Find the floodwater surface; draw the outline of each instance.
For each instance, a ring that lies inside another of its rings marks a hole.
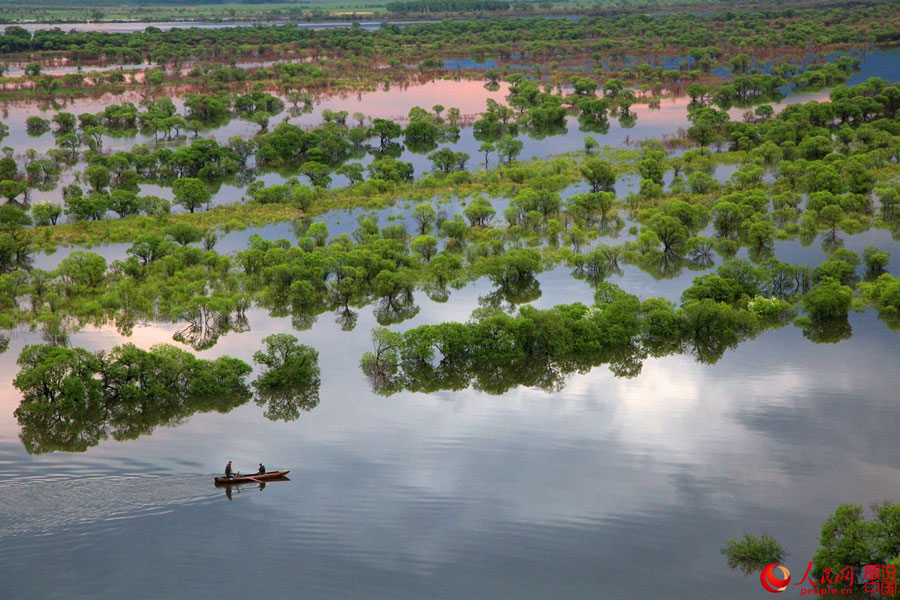
[[[401,26],[411,24],[432,23],[438,21],[432,20],[387,21],[361,20],[303,22],[280,20],[224,20],[220,21],[145,21],[54,23],[18,23],[14,25],[30,31],[59,28],[64,31],[103,32],[108,33],[125,33],[144,32],[149,26],[165,31],[176,29],[217,29],[239,27],[278,26],[290,24],[298,28],[319,30],[324,29],[347,28],[357,26],[367,30],[379,29],[384,23]],[[0,25],[0,31],[4,31],[6,26]]]
[[[321,374],[320,404],[291,421],[272,421],[253,400],[227,413],[201,413],[160,426],[133,439],[90,438],[86,452],[27,453],[14,412],[22,398],[13,384],[22,347],[42,340],[40,332],[17,328],[0,360],[0,563],[3,599],[185,598],[219,600],[258,595],[275,598],[591,599],[724,597],[749,600],[762,597],[758,577],[729,570],[720,549],[731,535],[770,533],[784,545],[790,570],[802,575],[817,546],[820,523],[843,501],[861,504],[900,499],[900,455],[896,451],[900,410],[897,335],[872,311],[850,314],[851,337],[837,343],[815,344],[793,325],[766,332],[729,350],[714,364],[702,364],[689,354],[646,359],[634,378],[617,377],[605,366],[567,375],[558,390],[519,386],[497,396],[480,389],[378,395],[358,365],[377,323],[373,307],[365,307],[350,332],[333,312],[301,324],[254,307],[248,313],[249,330],[225,334],[202,358],[230,355],[250,362],[267,334],[292,333],[318,351]],[[441,104],[476,112],[489,94],[480,83],[437,82],[417,87],[328,100],[294,122],[313,125],[324,107],[401,118],[411,106]],[[416,292],[417,314],[392,329],[468,318],[493,289],[481,278],[438,302]],[[143,348],[172,341],[183,323],[139,323],[128,338],[111,327],[87,327],[71,336],[70,344],[98,351],[129,341]],[[673,134],[686,123],[684,101],[673,99],[656,111],[641,108],[632,130],[613,123],[600,145]],[[531,304],[543,308],[566,302],[593,302],[593,289],[562,266],[538,275],[541,295]],[[642,298],[660,296],[676,301],[698,271],[661,280],[630,266],[609,280]],[[290,481],[216,489],[212,479],[230,459],[245,473],[262,461],[270,470],[290,469]],[[571,121],[566,135],[526,140],[524,158],[581,149],[584,136]],[[225,234],[216,250],[230,253],[245,247],[251,234],[294,241],[293,226],[284,223]],[[817,265],[827,255],[820,240],[775,242],[779,260]],[[888,270],[896,275],[900,243],[886,231],[875,229],[843,239],[857,253],[871,244],[892,252]],[[322,216],[332,235],[352,230],[363,211],[336,211]],[[10,105],[4,121],[13,124],[13,148],[27,147],[21,124],[35,107]],[[380,224],[408,222],[410,207],[401,204],[379,212]],[[220,139],[245,133],[251,125],[237,120],[215,134]],[[94,249],[111,260],[124,257],[127,243]],[[53,268],[72,248],[37,259],[37,267]],[[98,111],[102,101],[86,101],[69,112]],[[474,153],[470,129],[455,147]],[[427,167],[421,155],[407,154],[420,174]],[[622,197],[636,182],[623,177],[616,192]],[[723,181],[734,169],[725,164],[714,175]],[[223,185],[232,202],[242,189]],[[457,201],[440,207],[457,213]]]
[[[204,414],[129,442],[104,441],[84,454],[26,455],[18,438],[13,358],[35,335],[18,335],[0,362],[0,542],[6,598],[188,597],[238,598],[247,572],[265,581],[269,597],[548,598],[647,597],[664,588],[672,598],[695,598],[698,587],[721,590],[736,598],[759,598],[758,581],[728,570],[718,549],[728,537],[750,531],[775,533],[789,553],[791,568],[811,560],[820,522],[841,502],[868,503],[897,497],[900,461],[893,451],[900,408],[897,401],[896,336],[870,313],[851,316],[854,337],[838,344],[813,345],[791,326],[742,344],[714,365],[701,365],[688,355],[646,360],[639,376],[617,379],[604,366],[570,376],[558,393],[520,387],[497,397],[476,390],[383,396],[374,395],[357,364],[375,322],[370,310],[362,310],[356,330],[344,333],[327,313],[299,338],[319,349],[323,380],[320,405],[293,422],[271,422],[253,402],[226,414]],[[205,357],[228,353],[248,361],[265,334],[292,331],[290,321],[251,311],[251,332],[226,335]],[[236,488],[229,497],[211,481],[229,458],[244,472],[263,460],[270,469],[291,469],[291,481]],[[418,296],[421,313],[401,327],[466,317],[489,287],[481,283],[456,293],[443,306]],[[589,286],[554,271],[541,277],[543,293],[538,306],[591,298]],[[171,340],[174,324],[138,326],[129,340],[143,347]],[[73,336],[72,344],[99,349],[125,340],[113,331],[86,331]]]

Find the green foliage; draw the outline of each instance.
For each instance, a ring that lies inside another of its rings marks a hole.
[[[504,0],[401,0],[387,3],[386,8],[389,12],[402,14],[411,13],[431,13],[440,12],[445,13],[479,11],[501,11],[509,9],[510,3]]]
[[[523,142],[509,135],[504,135],[494,144],[501,161],[506,163],[508,165],[512,163],[520,153],[524,146]]]
[[[609,162],[598,159],[594,157],[588,157],[583,162],[581,168],[582,175],[591,187],[592,192],[611,191],[615,185],[616,177],[612,167]]]
[[[21,438],[29,454],[56,451],[84,451],[110,436],[118,440],[134,439],[150,432],[156,427],[179,422],[194,413],[215,410],[226,412],[246,402],[250,395],[244,380],[251,370],[248,364],[226,356],[211,361],[198,359],[189,353],[171,346],[161,345],[145,351],[127,343],[106,352],[91,353],[81,348],[72,349],[48,345],[25,346],[18,360],[20,371],[13,383],[22,393],[23,399],[15,414],[22,429]]]
[[[888,273],[884,273],[873,281],[861,284],[862,297],[867,303],[876,308],[881,318],[893,329],[900,329],[900,278],[896,278]]]
[[[31,267],[33,250],[32,245],[32,235],[27,228],[32,222],[27,213],[17,206],[8,204],[0,207],[0,275],[19,269],[27,269]],[[13,300],[15,296],[9,296],[9,301]]]
[[[283,420],[288,421],[297,419],[301,411],[309,411],[318,405],[320,383],[317,351],[310,347],[298,343],[297,338],[289,334],[274,334],[262,339],[267,349],[255,353],[252,360],[263,367],[264,371],[253,384],[257,392],[257,404],[266,407],[265,416],[272,420]]]
[[[156,234],[146,234],[139,237],[131,247],[127,250],[127,254],[134,256],[141,261],[141,265],[145,266],[150,263],[167,255],[172,251],[172,243],[166,241],[164,237]]]
[[[96,192],[92,192],[85,196],[78,195],[65,198],[66,214],[75,221],[85,221],[90,220],[97,221],[102,220],[110,207],[110,200],[108,195]]]
[[[833,279],[828,278],[803,296],[803,302],[806,312],[813,321],[824,321],[845,318],[848,314],[852,298],[853,289]]]
[[[445,174],[455,171],[461,171],[465,169],[465,165],[471,157],[466,152],[455,152],[448,148],[443,148],[427,156],[432,161],[435,170]]]
[[[729,569],[739,569],[746,575],[755,572],[760,571],[768,565],[774,563],[783,563],[785,556],[785,552],[778,542],[773,537],[763,534],[758,537],[746,534],[741,538],[731,537],[721,551],[726,556]]]
[[[438,241],[436,237],[431,235],[421,235],[413,238],[410,243],[411,249],[420,256],[421,256],[423,261],[427,263],[437,254]]]
[[[823,522],[819,540],[819,546],[813,558],[814,567],[813,574],[816,579],[820,579],[824,570],[830,568],[836,573],[847,567],[853,568],[855,574],[861,573],[864,566],[872,564],[879,565],[889,564],[900,556],[900,504],[884,504],[873,507],[874,519],[866,520],[862,506],[847,504],[840,505],[830,517]],[[862,578],[854,576],[854,589],[860,593],[863,589]]]
[[[16,202],[18,197],[26,192],[27,188],[25,184],[19,181],[5,180],[0,182],[0,197],[6,198],[7,202],[11,203]]]
[[[84,173],[84,180],[89,183],[94,191],[101,192],[105,190],[109,185],[111,181],[111,177],[108,169],[102,165],[95,165],[87,168]]]
[[[869,272],[877,274],[883,272],[889,261],[890,256],[888,252],[871,246],[864,249],[863,258],[866,266]]]
[[[38,136],[50,130],[50,121],[37,116],[29,116],[26,120],[26,131],[31,135]]]
[[[211,198],[211,194],[202,181],[196,178],[187,177],[178,179],[173,183],[173,191],[176,203],[181,205],[192,213],[197,209],[209,202]]]
[[[401,390],[430,391],[441,389],[462,389],[470,385],[492,393],[502,393],[516,385],[536,386],[549,391],[558,390],[563,384],[567,373],[607,362],[618,376],[634,376],[640,372],[642,360],[648,350],[655,355],[690,350],[702,361],[714,361],[729,347],[763,329],[766,323],[751,312],[707,299],[688,303],[678,310],[658,298],[641,304],[636,297],[623,292],[612,284],[604,284],[594,307],[581,304],[561,305],[544,311],[523,305],[515,317],[491,308],[479,309],[468,322],[418,326],[398,334],[380,328],[373,332],[374,351],[364,355],[361,365],[377,393],[391,394]]]
[[[368,167],[371,178],[389,182],[400,183],[407,182],[412,180],[414,171],[411,163],[402,162],[389,157],[385,157],[374,161]]]
[[[49,202],[40,202],[31,207],[31,214],[34,219],[34,224],[39,226],[56,225],[56,222],[62,214],[62,207],[57,204],[53,204]]]
[[[477,226],[482,227],[488,225],[492,218],[495,216],[496,212],[490,202],[486,199],[482,197],[477,197],[466,207],[463,213],[473,227]]]
[[[171,237],[172,240],[183,246],[199,241],[202,236],[200,231],[196,228],[187,223],[180,222],[172,225],[166,231],[167,235]]]

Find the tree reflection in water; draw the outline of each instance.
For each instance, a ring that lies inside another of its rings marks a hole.
[[[177,425],[192,414],[214,410],[227,412],[249,400],[251,394],[244,380],[251,370],[248,364],[236,359],[223,357],[211,361],[198,359],[190,353],[168,345],[160,345],[146,351],[128,343],[106,352],[91,353],[81,348],[70,349],[51,345],[26,345],[17,361],[21,369],[13,384],[23,392],[23,399],[15,414],[22,428],[20,437],[28,453],[42,453],[60,450],[83,451],[110,437],[117,440],[130,440],[151,432],[157,427]]]
[[[685,303],[680,309],[662,299],[655,298],[641,301],[612,284],[602,283],[597,286],[597,304],[590,306],[579,304],[561,305],[544,311],[524,305],[515,317],[494,308],[478,308],[467,322],[419,326],[399,334],[380,327],[373,332],[373,351],[364,354],[361,365],[375,393],[390,395],[403,390],[428,393],[440,390],[462,390],[470,387],[493,394],[502,394],[517,386],[536,387],[549,392],[561,391],[569,374],[586,372],[597,365],[606,364],[617,377],[633,377],[640,374],[644,358],[688,352],[700,362],[710,364],[719,360],[725,351],[769,328],[782,326],[787,320],[787,304],[776,300],[762,302],[751,310],[734,307],[707,298]]]
[[[111,437],[117,441],[132,440],[151,433],[159,426],[177,426],[194,414],[216,411],[226,413],[248,402],[253,395],[245,380],[252,368],[238,359],[223,357],[213,360],[202,360],[176,347],[161,345],[145,351],[127,343],[108,352],[91,353],[83,349],[44,345],[25,346],[18,362],[21,369],[14,382],[24,395],[15,415],[21,428],[20,438],[27,452],[37,454],[59,451],[82,452]],[[294,376],[277,379],[277,368],[263,373],[253,385],[257,392],[256,403],[265,409],[264,415],[271,420],[293,420],[319,404],[319,384],[317,354],[306,346],[294,345],[293,370],[283,371]]]

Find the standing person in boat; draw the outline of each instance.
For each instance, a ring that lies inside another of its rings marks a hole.
[[[225,468],[225,477],[230,479],[233,478],[232,465],[232,461],[228,461],[228,462]]]
[[[266,470],[263,464],[261,463],[259,463],[259,469],[257,475],[265,474],[266,472]]]

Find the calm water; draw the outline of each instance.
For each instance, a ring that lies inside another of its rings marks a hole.
[[[142,32],[149,27],[155,27],[164,31],[175,29],[218,29],[234,27],[275,26],[291,24],[295,27],[306,29],[323,29],[346,28],[354,26],[354,22],[350,20],[343,21],[296,22],[292,21],[264,20],[232,20],[219,22],[203,21],[141,21],[119,22],[81,23],[19,23],[14,25],[31,31],[58,28],[64,31],[81,31],[115,33],[125,33]],[[380,28],[383,23],[402,26],[410,24],[432,23],[438,21],[432,20],[409,20],[405,21],[381,20],[358,21],[358,26],[367,30],[374,30]],[[7,25],[0,25],[0,31],[4,31]]]
[[[72,598],[236,598],[263,593],[272,598],[635,598],[762,597],[758,579],[728,570],[719,549],[731,535],[766,532],[778,538],[788,553],[787,567],[801,575],[817,544],[819,525],[840,502],[900,501],[900,457],[896,440],[900,409],[897,337],[872,311],[850,314],[853,337],[837,344],[812,344],[793,326],[768,332],[729,351],[714,365],[701,365],[688,355],[646,360],[638,377],[619,380],[605,366],[568,376],[565,388],[555,394],[523,386],[498,396],[476,391],[375,395],[357,364],[377,323],[371,308],[361,309],[355,330],[343,332],[332,313],[323,314],[305,331],[294,331],[290,319],[272,318],[259,309],[249,312],[250,332],[226,334],[203,358],[229,354],[249,362],[266,334],[289,331],[318,350],[322,373],[321,404],[293,422],[271,422],[253,401],[226,414],[202,414],[131,441],[106,440],[84,453],[26,454],[13,413],[21,398],[12,384],[21,347],[41,341],[38,333],[17,329],[0,361],[0,565],[4,600]],[[477,113],[488,93],[477,83],[436,82],[394,94],[382,92],[329,100],[297,122],[314,123],[323,108],[362,110],[373,116],[403,116],[412,105],[442,104]],[[418,315],[392,329],[467,318],[492,287],[481,279],[438,303],[417,292]],[[128,340],[144,347],[171,340],[179,324],[147,323],[125,339],[114,330],[88,328],[72,336],[72,345],[100,350]],[[626,136],[657,137],[684,125],[684,105],[675,101],[656,112],[641,112],[634,130],[612,128],[600,143],[625,144]],[[271,469],[291,469],[291,481],[243,487],[228,496],[210,480],[230,458],[244,472],[261,460]],[[674,279],[658,280],[633,267],[610,279],[638,296],[676,299],[697,273],[685,271]],[[592,299],[592,289],[560,267],[540,275],[539,307]],[[583,137],[570,123],[569,135],[526,141],[525,157],[581,148]],[[873,244],[892,252],[890,271],[896,274],[900,243],[883,230],[845,237],[845,246],[858,251]],[[294,240],[287,223],[226,234],[217,249],[230,252],[245,247],[250,234]],[[826,256],[819,239],[806,247],[794,241],[775,244],[780,260],[816,264]],[[353,229],[360,211],[341,211],[322,216],[332,234]],[[408,220],[408,207],[402,203],[379,214],[382,224]],[[4,121],[19,129],[34,107],[12,107]],[[111,260],[123,257],[127,244],[96,249]],[[38,265],[50,269],[67,253],[39,257]],[[243,132],[248,123],[234,122],[219,138]],[[635,181],[623,177],[617,193],[626,194]],[[264,586],[247,588],[249,577],[265,580]],[[727,179],[734,167],[722,166],[716,176]],[[220,194],[241,195],[238,188],[223,188]],[[456,202],[441,207],[456,213]]]
[[[272,118],[271,127],[284,120],[307,128],[321,124],[323,110],[361,112],[369,117],[405,121],[410,109],[417,106],[428,109],[436,104],[459,108],[463,125],[459,141],[443,145],[470,154],[469,168],[483,168],[484,157],[469,125],[485,108],[487,99],[503,102],[508,93],[508,84],[502,84],[495,92],[485,89],[483,81],[436,80],[320,99],[312,112],[292,117],[286,112]],[[676,137],[690,126],[687,116],[688,98],[665,98],[658,109],[651,109],[644,105],[636,105],[631,109],[636,119],[627,125],[610,116],[608,130],[604,132],[582,131],[575,116],[567,116],[564,132],[546,137],[523,132],[520,137],[524,144],[520,158],[527,159],[583,150],[586,136],[592,136],[601,146],[620,147],[635,146],[644,139],[662,139]],[[129,91],[122,94],[72,100],[66,103],[0,102],[0,120],[9,125],[11,133],[1,141],[0,145],[14,148],[17,157],[23,159],[25,150],[31,147],[42,154],[56,145],[55,136],[49,132],[38,136],[27,134],[25,120],[34,114],[50,120],[56,112],[64,111],[76,114],[101,111],[111,103],[131,102],[138,106],[145,96],[139,91]],[[890,82],[900,81],[900,49],[875,49],[864,53],[860,71],[848,83],[855,84],[877,74]],[[232,136],[250,137],[260,130],[258,126],[242,119],[233,119],[230,123],[202,133],[224,144]],[[155,145],[154,136],[131,132],[107,136],[104,140],[105,152],[127,150],[137,143]],[[35,190],[31,195],[34,202],[62,202],[60,188],[73,181],[75,170],[69,169],[62,175],[58,189],[45,192]],[[227,204],[242,200],[244,186],[225,184],[215,192],[211,205]],[[405,149],[399,159],[412,163],[417,177],[433,167],[426,153],[416,153]],[[828,91],[791,94],[772,106],[777,111],[792,103],[827,99]],[[142,183],[140,192],[172,199],[171,189]],[[288,177],[270,171],[259,176],[269,185],[283,183]],[[740,120],[746,108],[734,108],[729,111],[732,120]],[[333,175],[333,186],[342,187],[349,183],[344,176]],[[363,158],[351,160],[367,166],[374,158],[367,153]],[[191,138],[189,134],[177,141],[161,141],[165,144],[189,143]],[[179,111],[184,112],[183,101],[177,97],[173,99]],[[496,165],[497,156],[495,152],[489,158],[489,165]]]
[[[389,89],[327,98],[318,103],[312,113],[292,117],[286,112],[273,118],[271,127],[285,119],[294,124],[311,127],[321,124],[323,110],[346,110],[350,115],[360,111],[369,117],[405,121],[411,108],[418,106],[428,109],[436,103],[459,108],[465,123],[472,123],[485,108],[486,99],[503,101],[509,90],[505,83],[495,92],[486,90],[482,81],[435,80],[427,83],[393,86]],[[592,136],[601,146],[620,147],[636,147],[642,140],[674,137],[691,125],[686,118],[688,98],[663,99],[659,109],[651,109],[644,105],[635,105],[631,110],[637,118],[632,126],[624,126],[612,116],[608,132],[602,133],[581,131],[577,119],[572,116],[566,118],[565,130],[560,134],[543,137],[521,132],[519,138],[524,144],[519,158],[524,160],[583,150],[585,137]],[[20,102],[0,103],[0,120],[10,125],[10,133],[0,144],[16,149],[15,155],[24,162],[24,149],[32,148],[42,153],[55,146],[55,137],[50,132],[35,137],[27,133],[24,125],[28,116],[37,115],[49,120],[56,112],[64,111],[76,114],[101,111],[110,103],[132,102],[137,106],[143,98],[137,92],[72,101],[63,107]],[[439,145],[470,154],[468,168],[475,169],[484,167],[484,158],[470,126],[463,125],[458,142]],[[250,137],[259,131],[259,126],[240,119],[234,119],[227,124],[202,134],[225,144],[230,136]],[[111,135],[104,138],[105,153],[127,150],[137,143],[154,144],[153,135],[134,133],[126,135]],[[83,170],[86,165],[81,164],[64,172],[56,189],[44,192],[35,189],[31,195],[32,201],[62,203],[61,187],[73,181],[75,172]],[[211,205],[229,204],[241,200],[245,186],[223,184],[214,194]],[[431,170],[432,164],[425,153],[417,153],[404,149],[399,159],[413,164],[416,177]],[[791,103],[827,98],[827,91],[809,94],[793,95],[774,105],[777,111]],[[141,184],[141,193],[173,199],[171,189],[149,184]],[[258,175],[268,185],[283,183],[288,178],[274,171]],[[341,188],[349,183],[345,177],[334,174],[332,186]],[[349,161],[367,165],[375,159],[370,153],[361,158]],[[731,109],[731,119],[740,119],[745,109]],[[496,166],[498,159],[495,152],[489,156],[489,166]],[[178,141],[162,144],[189,143],[192,135]],[[182,100],[175,98],[179,111],[183,111]]]
[[[363,310],[355,332],[342,332],[327,313],[299,337],[319,350],[323,377],[320,406],[291,423],[272,423],[252,402],[226,415],[201,415],[132,442],[104,442],[86,453],[27,456],[17,438],[13,359],[32,336],[17,336],[0,362],[0,552],[6,598],[188,597],[236,598],[247,592],[234,586],[249,574],[266,578],[269,597],[490,598],[647,597],[664,588],[671,598],[696,598],[699,586],[742,598],[759,598],[758,582],[728,571],[718,550],[726,538],[746,531],[775,533],[789,551],[790,566],[808,561],[816,544],[818,525],[838,503],[896,499],[900,489],[900,460],[896,453],[897,394],[896,336],[870,313],[851,316],[855,336],[837,345],[811,345],[795,327],[768,333],[729,352],[717,365],[707,367],[681,356],[646,361],[637,379],[615,379],[605,367],[570,377],[564,390],[554,395],[525,387],[497,397],[474,391],[375,396],[357,366],[357,358],[369,345],[368,331],[375,323],[370,310]],[[293,481],[240,489],[230,500],[209,479],[229,458],[246,471],[261,459],[271,468],[291,468]],[[253,311],[250,333],[228,335],[204,357],[227,354],[249,360],[262,335],[292,330],[289,322]],[[477,284],[454,294],[445,306],[418,297],[422,312],[405,326],[466,317],[489,287]],[[557,270],[543,275],[541,306],[591,298],[588,286]],[[143,346],[170,340],[175,326],[151,325],[137,328],[131,340]],[[87,331],[74,335],[73,344],[99,349],[123,341],[113,332]],[[623,286],[644,293],[658,293],[649,277],[630,286],[626,276]]]

